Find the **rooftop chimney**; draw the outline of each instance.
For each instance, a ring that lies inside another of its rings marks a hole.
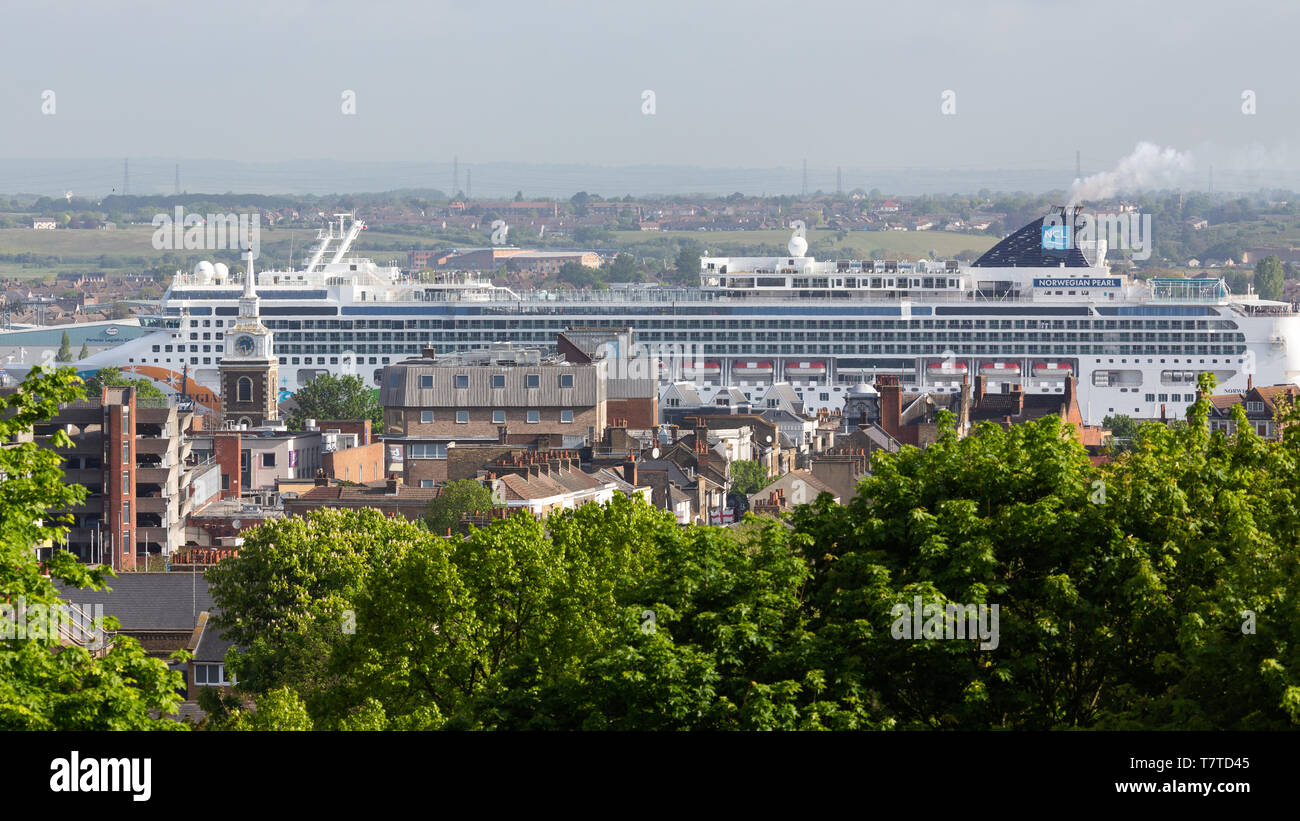
[[[622,471],[624,480],[635,487],[637,484],[637,467],[635,459],[631,451],[629,451],[627,456],[622,465]]]
[[[400,488],[403,482],[402,478],[395,473],[391,473],[388,478],[386,484],[386,495],[397,496]]]
[[[881,408],[881,427],[893,437],[898,438],[900,434],[902,403],[902,388],[897,375],[878,375],[876,382],[876,387],[880,396]]]

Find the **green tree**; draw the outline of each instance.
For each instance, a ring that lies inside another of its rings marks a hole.
[[[771,481],[766,468],[761,463],[751,460],[738,460],[730,463],[729,469],[733,490],[746,495],[750,495],[759,491]]]
[[[70,339],[66,330],[62,334],[60,347],[55,358],[57,362],[67,362],[72,361],[72,354],[70,346]]]
[[[703,250],[700,246],[694,243],[686,243],[680,249],[675,259],[674,268],[676,276],[681,282],[697,282],[700,274],[700,260]]]
[[[78,360],[82,360],[86,358],[90,355],[87,343],[83,341],[83,344],[77,357]]]
[[[13,608],[27,607],[29,625],[42,610],[64,606],[53,583],[57,579],[70,587],[104,589],[112,571],[80,564],[69,552],[54,549],[42,568],[36,549],[64,537],[67,521],[50,515],[49,510],[77,505],[85,499],[86,488],[65,481],[59,452],[30,442],[17,442],[0,449],[0,552],[0,602],[7,604],[0,618],[0,730],[114,730],[181,729],[185,726],[164,717],[175,712],[182,678],[161,660],[148,657],[133,638],[116,635],[108,652],[97,658],[78,645],[62,646],[56,636],[20,637],[12,629]],[[15,393],[1,400],[0,439],[5,441],[54,416],[61,404],[83,397],[81,382],[68,369],[46,370],[36,365]],[[49,443],[55,448],[72,446],[66,433],[56,429]]]
[[[377,399],[376,392],[368,388],[360,375],[345,375],[337,376],[331,373],[324,373],[318,375],[292,395],[296,406],[286,421],[290,429],[302,430],[307,419],[360,420],[369,420],[375,425],[382,425],[383,411]]]
[[[167,395],[151,381],[144,378],[129,378],[117,367],[104,367],[85,380],[86,392],[88,396],[97,397],[101,395],[103,387],[135,387],[137,397],[149,399],[165,399]]]
[[[600,289],[605,287],[600,271],[574,262],[566,262],[561,267],[557,275],[559,281],[577,288],[587,288]]]
[[[1273,300],[1280,300],[1282,296],[1284,273],[1280,259],[1275,255],[1269,255],[1256,264],[1254,280],[1256,290],[1262,299]]]
[[[467,479],[448,482],[440,487],[437,496],[428,503],[423,519],[433,533],[440,534],[459,531],[462,516],[489,510],[495,506],[490,490],[477,481]]]

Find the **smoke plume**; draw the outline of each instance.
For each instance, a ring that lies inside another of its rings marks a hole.
[[[1085,200],[1100,200],[1112,197],[1121,191],[1131,191],[1146,188],[1162,188],[1175,186],[1180,183],[1191,173],[1193,165],[1191,154],[1170,147],[1162,148],[1150,142],[1140,142],[1132,153],[1120,161],[1115,169],[1099,173],[1074,181],[1069,191],[1069,204],[1074,205]]]

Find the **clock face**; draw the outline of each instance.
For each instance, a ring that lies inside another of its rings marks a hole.
[[[250,336],[245,335],[239,337],[235,343],[235,350],[237,354],[247,356],[252,354],[254,349],[254,339]]]

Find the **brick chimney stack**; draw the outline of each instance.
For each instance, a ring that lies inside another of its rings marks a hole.
[[[887,374],[878,376],[876,382],[876,387],[880,396],[881,408],[881,427],[893,437],[898,438],[900,434],[901,424],[902,398],[902,387],[897,375]]]
[[[627,456],[622,465],[622,471],[624,480],[635,487],[637,484],[637,467],[635,459],[631,451],[629,451]]]
[[[399,492],[399,490],[403,483],[402,478],[396,473],[391,473],[388,478],[386,484],[386,495],[396,496]]]

